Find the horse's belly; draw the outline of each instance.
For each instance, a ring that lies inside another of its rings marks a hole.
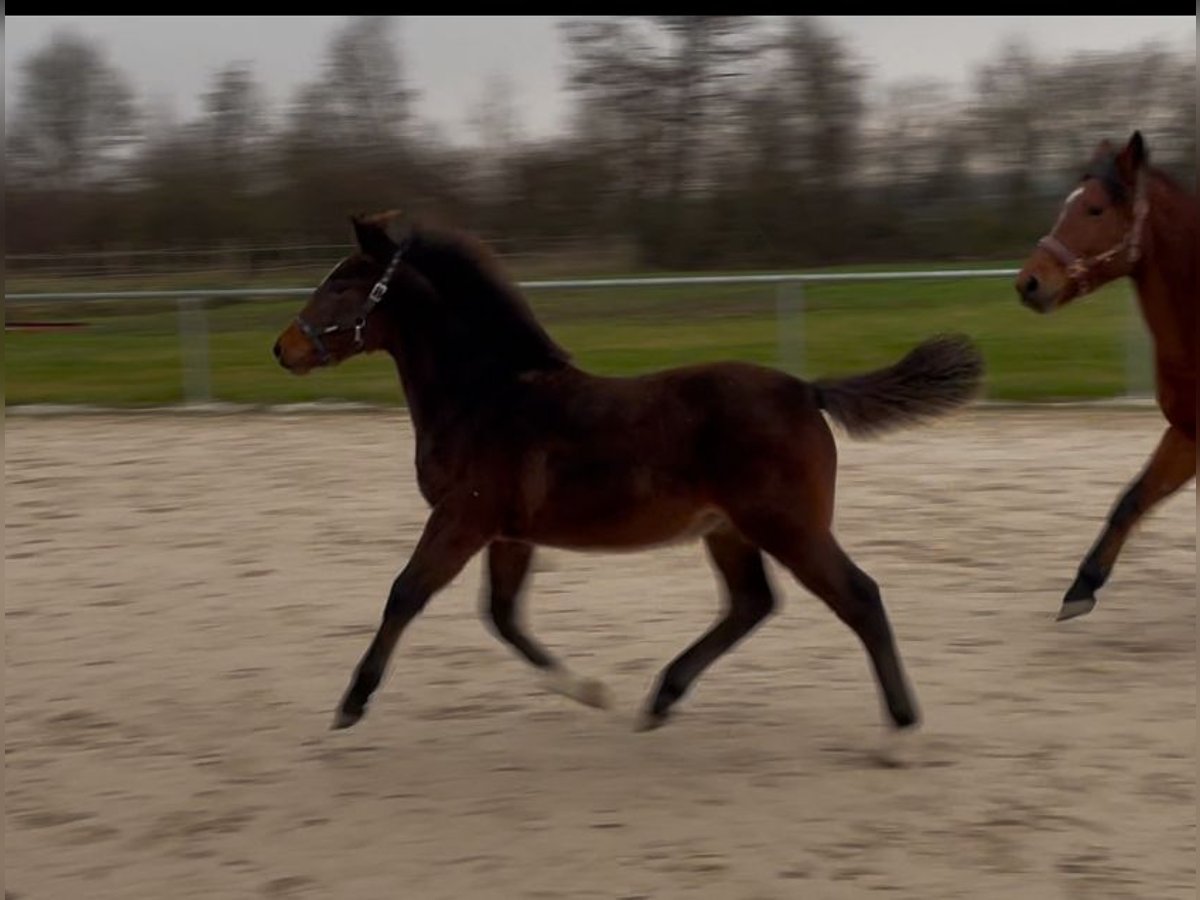
[[[592,449],[590,454],[577,449],[572,455],[529,454],[521,470],[512,524],[517,533],[510,536],[550,546],[580,549],[635,549],[696,539],[726,523],[722,512],[714,507],[679,460],[634,460]]]
[[[693,504],[686,507],[653,504],[642,508],[628,509],[603,517],[565,515],[540,517],[533,521],[522,538],[535,543],[567,549],[590,550],[635,550],[692,541],[729,524],[723,513],[714,507]]]

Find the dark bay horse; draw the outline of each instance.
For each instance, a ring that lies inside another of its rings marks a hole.
[[[1015,281],[1022,302],[1039,313],[1049,313],[1111,281],[1128,276],[1135,285],[1139,305],[1154,341],[1156,399],[1169,425],[1145,468],[1123,491],[1097,541],[1086,556],[1063,599],[1059,621],[1085,614],[1096,605],[1095,593],[1107,580],[1126,539],[1145,513],[1194,478],[1196,467],[1197,238],[1198,198],[1151,164],[1141,132],[1136,132],[1119,152],[1106,140],[1099,145],[1079,185],[1070,193],[1050,234],[1041,239]]]
[[[983,360],[966,338],[940,337],[924,342],[891,367],[858,376],[807,383],[770,368],[735,362],[691,366],[630,378],[600,377],[578,369],[535,320],[523,297],[483,246],[465,234],[405,226],[395,212],[353,220],[358,248],[329,274],[273,348],[279,363],[296,374],[380,349],[393,357],[415,427],[417,484],[432,509],[414,552],[391,586],[382,621],[339,706],[333,727],[349,727],[361,718],[404,628],[477,552],[486,551],[488,590],[486,619],[496,634],[545,675],[548,687],[594,707],[608,703],[602,684],[575,676],[522,628],[519,599],[536,545],[587,550],[632,550],[678,540],[702,538],[726,592],[724,616],[662,671],[641,721],[643,729],[661,725],[698,675],[770,615],[776,604],[764,568],[764,551],[780,562],[854,631],[867,651],[891,722],[899,729],[918,723],[918,714],[876,583],[852,562],[832,535],[836,449],[823,409],[851,433],[864,435],[943,414],[970,401],[981,381]]]

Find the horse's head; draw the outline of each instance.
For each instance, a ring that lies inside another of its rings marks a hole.
[[[1146,213],[1143,172],[1148,163],[1148,153],[1140,132],[1134,132],[1126,146],[1117,153],[1107,140],[1100,144],[1081,182],[1065,199],[1061,212],[1051,232],[1040,240],[1018,275],[1015,286],[1023,304],[1040,313],[1048,313],[1108,282],[1130,274],[1140,257],[1142,228]]]
[[[279,337],[272,350],[281,365],[296,374],[304,374],[314,368],[338,363],[361,352],[369,352],[382,348],[387,329],[379,314],[372,315],[383,301],[405,291],[419,276],[402,261],[411,233],[399,213],[393,211],[362,218],[351,217],[358,250],[339,262],[316,288],[305,306]]]

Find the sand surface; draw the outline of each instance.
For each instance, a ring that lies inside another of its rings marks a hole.
[[[377,622],[390,581],[413,547],[426,511],[413,482],[411,433],[401,412],[368,414],[15,418],[5,420],[5,872],[8,897],[50,898],[530,898],[818,898],[1195,898],[1196,882],[1196,498],[1193,484],[1159,508],[1130,542],[1094,614],[1056,626],[1058,602],[1118,492],[1143,464],[1163,426],[1154,412],[979,412],[864,444],[841,437],[837,534],[853,558],[879,582],[925,721],[898,770],[877,765],[882,716],[865,656],[851,633],[779,568],[772,569],[782,611],[705,675],[666,729],[639,735],[630,726],[658,670],[705,629],[720,606],[716,586],[699,542],[623,556],[542,551],[528,597],[530,628],[580,673],[605,679],[618,705],[604,713],[540,690],[529,667],[488,634],[478,618],[481,567],[475,560],[409,630],[365,720],[351,731],[328,732],[331,713]]]

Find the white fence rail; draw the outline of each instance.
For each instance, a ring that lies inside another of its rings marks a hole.
[[[627,287],[725,285],[773,285],[776,289],[777,361],[781,368],[801,375],[805,370],[805,347],[804,326],[806,285],[884,281],[951,280],[1013,278],[1019,270],[1006,268],[893,271],[871,271],[848,273],[784,273],[780,274],[658,277],[631,277],[529,281],[518,283],[521,288],[530,291],[556,289],[609,289]],[[5,302],[63,302],[177,300],[184,398],[186,403],[204,403],[212,400],[205,300],[220,298],[306,297],[312,293],[313,286],[278,288],[249,287],[216,289],[99,291],[95,292],[22,292],[5,294]],[[1141,396],[1149,392],[1149,347],[1136,309],[1131,302],[1133,322],[1126,327],[1125,354],[1126,396]]]

